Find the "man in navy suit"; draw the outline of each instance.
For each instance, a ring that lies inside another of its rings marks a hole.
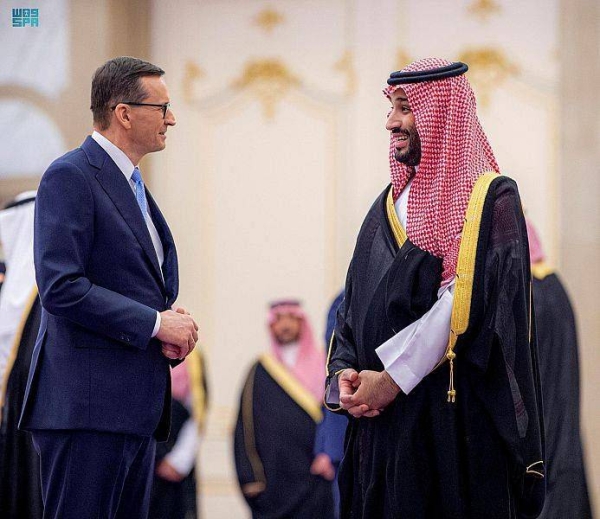
[[[191,352],[198,338],[196,323],[184,309],[173,307],[178,291],[177,253],[169,227],[150,193],[146,190],[137,165],[145,154],[165,149],[166,132],[175,122],[161,68],[136,58],[122,57],[108,61],[95,72],[91,92],[94,131],[80,147],[55,160],[42,177],[36,200],[34,246],[36,277],[43,308],[40,329],[33,354],[20,425],[31,432],[40,458],[45,518],[147,518],[153,476],[156,441],[167,440],[170,422],[170,367]]]

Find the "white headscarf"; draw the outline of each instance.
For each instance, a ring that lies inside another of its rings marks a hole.
[[[36,285],[33,255],[34,199],[0,211],[0,240],[5,256],[6,272],[0,295],[0,382],[5,381],[9,362],[16,334],[19,329],[26,306]],[[30,191],[18,195],[14,202],[24,201],[35,197],[36,191]]]

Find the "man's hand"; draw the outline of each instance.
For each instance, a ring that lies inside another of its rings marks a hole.
[[[331,461],[331,459],[327,454],[323,453],[319,453],[314,459],[311,465],[310,470],[311,474],[320,476],[328,481],[333,481],[335,477],[335,469]]]
[[[358,372],[353,369],[349,368],[342,371],[338,376],[338,382],[340,394],[340,401],[342,408],[348,411],[353,416],[357,418],[363,416],[364,413],[369,411],[368,405],[354,405],[350,399],[355,393],[360,385],[359,376]]]
[[[182,481],[185,477],[185,475],[180,474],[166,459],[162,459],[156,468],[156,474],[161,478],[168,481],[173,482],[178,482]]]
[[[198,338],[198,326],[188,312],[184,308],[178,307],[174,310],[167,310],[161,313],[161,322],[159,330],[156,336],[163,344],[162,350],[164,355],[168,358],[173,359],[183,359],[193,350]]]
[[[340,400],[343,408],[356,418],[365,417],[374,417],[379,415],[383,409],[393,401],[401,390],[386,371],[380,372],[368,370],[364,370],[357,374],[351,385],[357,389],[349,395],[348,393],[342,394],[341,387],[342,383],[341,379],[344,373],[340,374]]]
[[[174,360],[182,359],[183,352],[181,348],[175,345],[167,343],[162,343],[162,351],[163,355],[169,359]]]

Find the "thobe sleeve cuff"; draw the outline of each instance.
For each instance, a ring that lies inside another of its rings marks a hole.
[[[340,400],[338,376],[333,376],[326,390],[325,398],[325,402],[330,405],[340,405]]]
[[[405,394],[410,393],[422,379],[430,373],[442,357],[446,349],[449,337],[453,298],[453,282],[439,290],[439,298],[428,312],[392,337],[375,350],[388,373]]]
[[[330,379],[329,383],[326,388],[324,401],[327,407],[339,407],[340,405],[339,375],[343,369],[334,374]]]
[[[408,394],[417,386],[422,379],[423,378],[413,373],[408,365],[396,362],[385,368],[386,370],[393,380],[399,386],[403,393]]]
[[[159,312],[157,311],[156,319],[153,331],[151,337],[154,338],[158,333],[160,328],[161,322],[161,316]]]

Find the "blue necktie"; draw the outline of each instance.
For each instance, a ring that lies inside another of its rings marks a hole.
[[[135,195],[139,206],[145,219],[147,212],[147,203],[144,184],[138,167],[135,167],[131,178],[134,182],[135,186]]]

